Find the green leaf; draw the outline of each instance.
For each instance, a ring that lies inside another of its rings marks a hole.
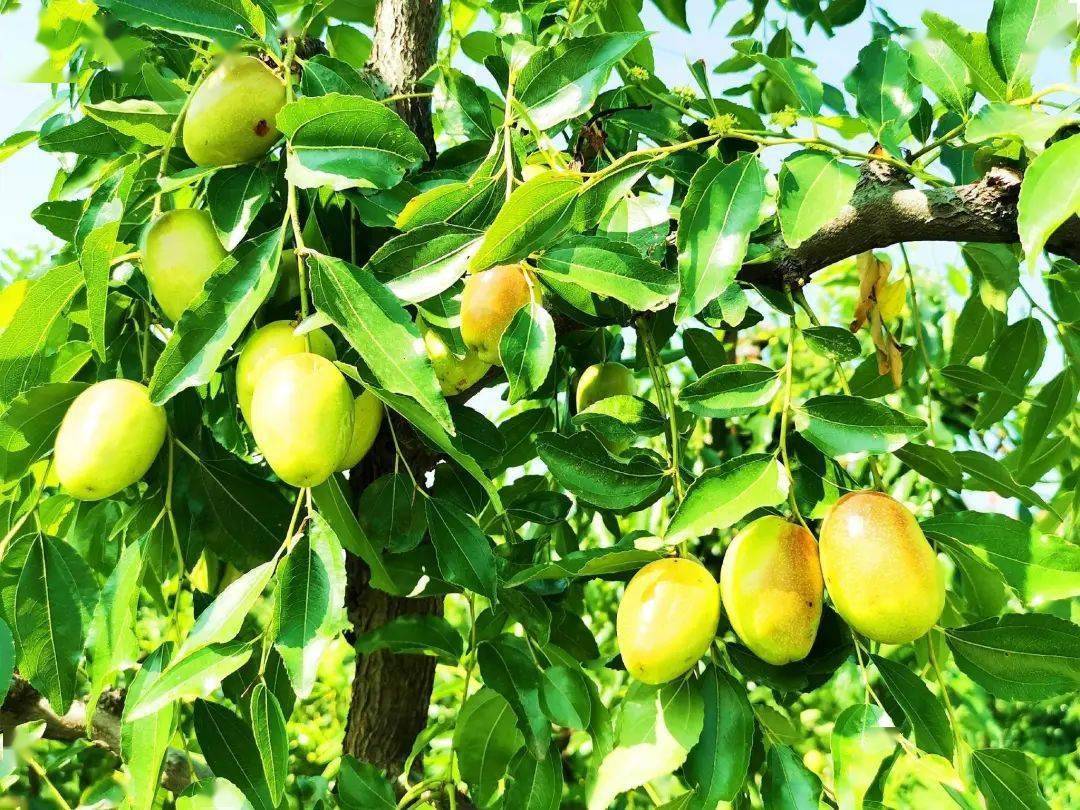
[[[176,701],[204,697],[212,693],[226,677],[244,665],[251,656],[252,643],[235,641],[206,647],[179,661],[177,666],[170,665],[140,694],[138,702],[125,706],[125,720],[134,721],[149,717]]]
[[[119,173],[109,178],[92,193],[76,228],[75,239],[86,288],[90,340],[99,358],[104,358],[106,350],[105,342],[106,312],[112,255],[115,251],[124,208],[123,174]]]
[[[528,306],[519,308],[500,338],[500,359],[510,385],[509,392],[509,403],[515,403],[538,389],[547,376],[554,358],[556,337],[554,323],[551,316],[541,304],[531,300]]]
[[[228,585],[212,602],[203,609],[177,651],[169,666],[175,666],[185,657],[209,645],[232,641],[240,631],[244,621],[267,585],[275,570],[276,560],[271,560],[246,572]]]
[[[7,483],[17,481],[25,475],[33,464],[45,456],[52,447],[61,422],[71,402],[88,387],[86,383],[54,383],[36,387],[18,396],[0,415],[0,481]]]
[[[35,142],[38,138],[38,133],[34,131],[15,132],[0,142],[0,162],[4,161],[18,152],[25,147]]]
[[[939,755],[947,759],[952,759],[954,742],[949,721],[941,701],[930,692],[924,681],[904,665],[876,655],[871,657],[888,692],[900,707],[904,716],[913,729],[915,741],[919,748],[927,753]]]
[[[776,744],[768,749],[765,769],[762,779],[761,792],[763,801],[770,810],[818,810],[821,791],[821,783],[817,776],[804,766],[800,757],[789,746]]]
[[[162,764],[172,736],[178,708],[173,705],[164,706],[154,713],[137,720],[131,719],[132,709],[143,700],[145,692],[155,684],[160,677],[172,652],[171,643],[164,643],[144,659],[127,691],[121,726],[121,753],[130,776],[127,786],[127,798],[135,810],[150,810],[159,789]]]
[[[282,563],[278,576],[278,589],[275,604],[274,623],[276,630],[274,643],[289,673],[291,683],[298,698],[308,697],[315,682],[318,665],[324,651],[347,624],[345,609],[345,562],[342,547],[329,522],[320,514],[314,514],[308,532],[298,540]]]
[[[350,504],[343,493],[339,476],[331,476],[326,482],[312,488],[312,496],[319,513],[324,519],[339,542],[346,550],[362,559],[371,571],[371,586],[389,593],[398,593],[397,588],[390,573],[382,560],[381,549],[373,544],[360,525]]]
[[[596,295],[613,298],[636,311],[658,310],[667,305],[678,290],[678,278],[656,263],[645,259],[629,244],[593,236],[575,236],[567,239],[543,252],[537,259],[536,268],[540,276],[569,281]]]
[[[362,762],[346,754],[341,760],[341,766],[337,777],[336,788],[338,802],[343,810],[396,810],[397,802],[392,785],[383,773],[369,763]]]
[[[910,438],[922,432],[926,426],[924,422],[873,400],[839,395],[824,395],[808,400],[794,412],[798,430],[827,455],[834,456],[864,452],[874,453],[893,452],[907,443]]]
[[[224,706],[198,699],[194,704],[193,722],[199,745],[208,764],[215,775],[227,779],[238,787],[256,810],[274,810],[275,806],[263,771],[260,755],[252,730],[242,719]]]
[[[995,0],[987,26],[987,35],[992,61],[1007,82],[1007,92],[1009,99],[1025,95],[1039,55],[1056,35],[1063,32],[1070,23],[1075,24],[1077,15],[1075,5],[1068,0]]]
[[[552,722],[562,727],[585,730],[590,726],[592,714],[592,691],[589,678],[580,668],[558,665],[545,670],[542,677],[540,696],[540,705],[546,717]]]
[[[971,758],[972,775],[980,792],[986,800],[987,810],[1049,810],[1050,806],[1043,796],[1039,786],[1036,763],[1027,755],[1021,751],[987,748],[973,751]]]
[[[506,699],[515,715],[518,727],[524,736],[527,749],[534,758],[539,759],[545,757],[551,736],[549,723],[541,711],[539,702],[540,674],[526,647],[526,641],[516,636],[501,634],[492,640],[483,642],[477,648],[477,660],[482,678],[486,686],[496,691]]]
[[[372,89],[356,69],[345,61],[323,54],[318,54],[304,62],[301,84],[301,88],[304,96],[317,96],[335,93],[373,98]]]
[[[923,39],[910,42],[907,48],[911,57],[911,69],[914,76],[935,93],[939,100],[948,108],[962,115],[966,114],[974,97],[975,90],[970,84],[968,68],[963,60],[947,45],[939,40],[931,39]]]
[[[470,76],[452,68],[442,67],[436,97],[444,100],[440,112],[444,134],[465,140],[476,138],[492,141],[495,136],[495,129],[492,122],[491,103],[485,93]]]
[[[695,172],[682,206],[677,236],[678,264],[681,283],[676,309],[676,321],[681,322],[699,312],[733,282],[745,256],[751,233],[761,221],[761,211],[765,198],[765,169],[756,155],[747,155],[734,162],[726,165],[716,158],[709,159]]]
[[[239,248],[234,256],[226,257],[207,280],[200,294],[182,314],[156,365],[149,385],[151,400],[161,405],[183,390],[207,383],[275,285],[284,231],[283,227],[250,240]]]
[[[407,172],[415,168],[428,157],[424,147],[402,119],[385,104],[360,96],[333,93],[321,96],[302,98],[285,105],[277,115],[277,125],[288,140],[288,177],[301,188],[331,187],[335,190],[354,188],[388,189],[398,184]]]
[[[191,784],[178,796],[176,804],[177,810],[251,810],[252,806],[241,790],[228,780],[223,778],[205,778]]]
[[[354,645],[358,653],[366,655],[383,648],[396,653],[408,653],[435,654],[456,665],[463,651],[463,641],[460,634],[442,616],[426,615],[405,615],[394,618],[383,625],[358,637]]]
[[[133,138],[149,146],[162,147],[168,142],[168,137],[174,123],[176,115],[167,111],[154,101],[139,99],[126,99],[121,101],[108,100],[93,104],[84,105],[83,109],[88,116],[123,134]]]
[[[62,715],[67,712],[74,698],[78,667],[90,620],[89,612],[97,598],[96,585],[90,570],[74,550],[58,539],[35,533],[30,539],[15,587],[4,599],[11,599],[7,617],[18,654],[19,673],[43,695],[55,712]]]
[[[15,663],[15,649],[12,634],[6,623],[0,618],[0,704],[2,704],[13,678]]]
[[[216,171],[208,180],[206,190],[207,207],[217,233],[227,250],[232,250],[239,245],[267,201],[272,189],[271,180],[265,171],[256,165],[243,165]]]
[[[575,203],[583,184],[579,175],[551,170],[543,173],[515,188],[488,228],[479,247],[469,262],[469,269],[477,271],[523,259],[533,252],[554,243],[570,226]]]
[[[994,491],[1006,497],[1016,498],[1027,505],[1047,509],[1051,508],[1036,491],[1018,483],[1008,469],[995,458],[975,451],[957,451],[952,454],[966,474],[964,485],[964,489],[983,491]]]
[[[621,510],[639,508],[655,500],[665,492],[670,482],[664,470],[651,455],[637,454],[628,460],[613,457],[594,434],[584,431],[570,436],[562,436],[556,433],[545,433],[538,436],[535,441],[537,452],[559,484],[585,502],[603,509]]]
[[[435,550],[440,571],[446,580],[469,590],[494,598],[497,586],[497,571],[490,541],[472,518],[451,501],[428,497],[425,504],[428,527]]]
[[[996,333],[1004,326],[1004,314],[987,306],[977,292],[966,301],[957,319],[949,359],[952,364],[965,364],[972,359],[985,353],[990,346]]]
[[[977,32],[969,32],[951,20],[933,11],[925,11],[922,16],[922,20],[931,35],[946,44],[967,66],[974,88],[990,101],[1005,101],[1007,96],[1006,85],[992,62],[987,36]]]
[[[584,184],[577,200],[574,217],[575,229],[586,230],[593,228],[610,213],[611,209],[628,195],[635,184],[659,158],[656,154],[630,153],[619,158],[607,167],[602,174],[593,175]]]
[[[1080,135],[1073,135],[1053,144],[1030,163],[1022,180],[1018,205],[1017,227],[1029,270],[1034,270],[1040,254],[1051,235],[1070,217],[1080,213]]]
[[[1076,113],[1068,111],[1052,114],[1001,102],[990,104],[982,108],[968,124],[965,133],[965,139],[971,144],[993,139],[1020,140],[1028,150],[1037,153],[1044,149],[1046,141],[1060,129],[1079,120]]]
[[[835,326],[824,325],[804,328],[800,331],[810,349],[820,355],[843,363],[861,356],[861,346],[857,337],[847,329]]]
[[[840,713],[834,724],[831,741],[836,799],[840,808],[855,810],[862,807],[864,797],[873,782],[882,764],[894,750],[897,744],[894,733],[882,726],[885,715],[883,710],[873,704],[863,704],[849,707]]]
[[[725,418],[752,413],[768,405],[780,390],[781,382],[777,371],[771,368],[757,363],[743,363],[721,366],[711,370],[695,381],[683,387],[679,394],[679,402],[696,415],[717,418]]]
[[[588,111],[606,82],[611,68],[647,36],[643,33],[614,33],[559,40],[554,46],[538,49],[521,70],[516,79],[514,94],[516,101],[526,108],[530,119],[542,131]]]
[[[186,36],[218,42],[225,46],[248,39],[262,39],[267,33],[268,21],[262,7],[257,3],[244,0],[190,0],[164,5],[157,0],[102,0],[100,5],[122,20],[136,27],[148,27]]]
[[[431,188],[409,200],[397,216],[396,228],[405,231],[424,225],[444,223],[473,228],[483,228],[490,222],[504,201],[504,184],[499,176],[484,175],[465,181],[448,183]]]
[[[891,39],[876,39],[859,51],[857,67],[850,74],[848,87],[855,94],[856,108],[883,146],[894,152],[902,135],[902,128],[917,112],[921,98],[921,87],[910,71],[910,56],[902,46]]]
[[[481,234],[475,230],[443,224],[419,226],[387,241],[372,256],[364,268],[369,271],[402,301],[413,303],[422,302],[439,294],[448,289],[465,274],[470,259],[479,246]]]
[[[963,469],[954,457],[947,451],[937,447],[910,442],[892,453],[910,468],[931,481],[958,493],[963,487]]]
[[[763,454],[744,454],[707,470],[690,486],[667,526],[664,536],[668,543],[676,543],[692,537],[698,537],[717,529],[728,528],[755,509],[778,505],[786,499],[789,486],[788,479],[775,456]]]
[[[997,698],[1020,700],[1041,700],[1070,694],[1080,689],[1080,629],[1074,623],[1046,614],[1010,614],[964,627],[944,630],[948,644],[961,671]]]
[[[714,665],[709,665],[696,683],[703,699],[704,721],[700,738],[689,754],[683,769],[688,783],[695,790],[688,806],[694,810],[714,809],[720,801],[732,801],[741,791],[746,781],[753,747],[755,728],[754,715],[743,686],[725,672]]]
[[[573,551],[559,559],[530,566],[521,570],[508,580],[507,586],[515,586],[538,580],[552,580],[577,577],[587,578],[603,576],[637,570],[647,563],[657,560],[662,556],[659,552],[634,548],[632,541],[604,548]]]
[[[272,803],[275,807],[280,804],[283,796],[287,774],[289,743],[286,727],[286,719],[275,695],[260,681],[254,687],[251,693],[249,715],[255,744],[262,766],[262,772],[268,788]]]
[[[507,784],[504,796],[504,806],[522,810],[558,810],[562,805],[562,796],[564,784],[563,760],[558,747],[552,743],[544,757],[538,760],[525,751],[521,751],[510,764],[507,774]]]
[[[426,530],[424,510],[417,507],[418,491],[405,474],[401,473],[383,475],[367,486],[361,494],[356,517],[365,534],[372,544],[372,556],[385,547],[394,552],[410,550],[418,545]]]
[[[135,141],[90,118],[84,118],[74,122],[62,115],[45,122],[37,144],[42,151],[68,153],[97,157],[110,157],[130,150],[135,152]]]
[[[784,86],[799,103],[801,111],[812,116],[819,114],[823,98],[823,84],[814,71],[816,66],[804,59],[791,57],[774,58],[759,51],[747,54],[751,59],[764,67],[770,76]]]
[[[689,752],[698,742],[704,726],[704,700],[690,680],[683,679],[659,686],[652,686],[632,681],[621,704],[616,747],[601,760],[588,800],[588,810],[605,810],[613,805],[614,799],[620,794],[673,772],[683,764]]]
[[[609,447],[629,447],[637,438],[660,435],[666,428],[667,423],[658,408],[650,400],[628,395],[617,395],[600,400],[572,417],[572,423],[575,427],[588,428],[607,442]]]
[[[1046,337],[1041,323],[1033,317],[1027,317],[1007,326],[995,339],[989,350],[983,370],[993,376],[1008,392],[997,390],[986,392],[980,397],[978,414],[973,427],[977,430],[985,429],[1000,420],[1020,402],[1028,384],[1041,366],[1046,348]]]
[[[1018,463],[1022,465],[1031,459],[1035,450],[1039,445],[1075,407],[1078,397],[1078,383],[1076,374],[1066,367],[1054,379],[1044,385],[1028,410],[1024,425]],[[0,440],[0,448],[4,444]]]
[[[781,166],[778,180],[779,188],[778,213],[784,241],[791,247],[797,247],[838,215],[850,199],[859,177],[858,169],[839,160],[837,156],[814,150],[804,150],[787,157]]]
[[[973,550],[980,559],[984,559],[1000,570],[1011,587],[1030,605],[1080,596],[1080,546],[1054,535],[1045,535],[1032,527],[1001,514],[962,511],[935,515],[920,522],[924,530],[929,536],[942,535],[952,538]]]
[[[453,740],[462,778],[470,788],[470,795],[479,806],[488,806],[497,793],[498,786],[514,756],[523,746],[523,737],[517,728],[514,712],[505,698],[492,688],[482,688],[468,699],[461,710],[455,728]]]
[[[434,417],[438,425],[453,435],[455,431],[447,404],[439,389],[435,373],[424,349],[420,334],[412,319],[394,295],[375,279],[371,273],[336,258],[315,253],[313,257],[311,285],[316,307],[330,318],[357,351],[382,388],[412,398]]]

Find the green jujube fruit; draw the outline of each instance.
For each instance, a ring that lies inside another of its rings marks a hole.
[[[276,115],[286,101],[285,83],[267,66],[255,57],[234,55],[226,58],[193,93],[183,124],[183,147],[192,161],[201,166],[222,166],[250,162],[262,156],[274,145],[280,134],[275,125]]]
[[[144,232],[142,244],[142,269],[154,298],[168,319],[175,322],[201,292],[205,282],[227,254],[218,237],[208,212],[197,209],[177,209],[161,215]]]
[[[285,356],[267,368],[257,381],[251,403],[251,430],[260,450],[275,473],[285,482],[297,487],[313,487],[323,482],[340,467],[352,439],[354,406],[353,397],[345,378],[331,361],[315,353],[299,353]]]
[[[313,330],[305,336],[295,334],[296,323],[287,321],[276,321],[267,324],[257,330],[249,337],[240,353],[236,369],[237,398],[245,421],[251,425],[251,399],[257,383],[263,373],[278,360],[289,355],[311,352],[331,360],[336,360],[336,352],[330,338],[320,329]]]
[[[163,409],[150,401],[148,389],[140,383],[124,379],[112,379],[95,383],[77,396],[66,412],[56,437],[54,449],[54,467],[60,484],[67,493],[80,500],[99,500],[113,495],[139,480],[148,470],[161,448],[166,434],[166,417]]]
[[[349,447],[339,465],[337,470],[345,470],[356,466],[372,447],[380,429],[383,416],[383,407],[381,401],[369,390],[365,390],[354,399],[353,420],[353,429]]]
[[[427,327],[423,332],[424,344],[443,394],[449,396],[462,393],[484,377],[492,365],[481,359],[473,349],[467,349],[463,357],[457,357],[437,332]]]
[[[616,362],[605,362],[592,365],[585,369],[578,382],[576,393],[576,407],[578,412],[584,411],[595,403],[613,396],[634,394],[634,380],[632,372],[623,364]]]
[[[720,586],[723,607],[734,630],[742,642],[761,659],[771,664],[780,665],[803,659],[808,655],[815,640],[822,612],[823,584],[816,541],[807,528],[768,514],[752,522],[736,535],[725,553],[721,569]]]

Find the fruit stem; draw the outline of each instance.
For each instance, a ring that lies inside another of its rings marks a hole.
[[[306,251],[299,219],[296,184],[293,180],[287,178],[287,207],[286,216],[291,224],[293,234],[298,274],[301,320],[308,318],[310,310],[306,256]],[[296,51],[296,41],[294,37],[288,42],[284,60],[286,103],[293,101],[294,91],[291,75],[291,67]],[[310,351],[310,337],[305,333],[306,348]]]
[[[787,436],[791,407],[791,402],[793,383],[793,365],[794,347],[798,332],[794,313],[790,319],[789,335],[785,368],[785,390],[779,437],[779,447],[783,465],[788,476],[788,497],[792,513],[809,533],[810,529],[802,515],[797,503],[794,480],[787,448]]]
[[[667,437],[668,443],[670,470],[677,502],[681,504],[684,496],[680,472],[681,453],[679,443],[679,432],[674,400],[667,371],[660,358],[650,329],[642,317],[635,321],[635,328],[642,345],[656,392],[659,407],[667,418],[669,428]]]
[[[214,64],[211,60],[202,70],[197,77],[168,133],[166,141],[162,149],[157,175],[158,189],[154,196],[151,220],[155,218],[161,213],[161,201],[163,193],[160,183],[161,178],[165,176],[171,151],[179,135],[182,124],[188,110],[196,92],[209,74]]]
[[[513,152],[510,128],[513,120],[512,115],[514,92],[514,82],[515,76],[511,75],[508,80],[507,92],[505,102],[503,128],[502,126],[504,157],[504,166],[506,174],[506,197],[508,200],[512,193],[514,185]]]
[[[964,763],[963,748],[966,747],[966,742],[961,733],[955,711],[934,648],[934,640],[932,633],[927,637],[928,657],[940,689],[955,743],[954,764],[962,779],[965,771]]]

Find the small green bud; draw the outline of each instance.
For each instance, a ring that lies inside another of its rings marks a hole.
[[[643,83],[649,80],[650,76],[649,71],[642,67],[638,66],[632,66],[629,71],[629,80],[636,82]]]
[[[732,114],[723,114],[709,119],[706,123],[706,125],[710,133],[716,135],[724,135],[734,129],[737,122],[736,117]]]
[[[794,125],[798,119],[798,115],[796,111],[790,107],[785,107],[784,109],[777,112],[772,115],[771,120],[774,125],[782,129],[787,129]]]

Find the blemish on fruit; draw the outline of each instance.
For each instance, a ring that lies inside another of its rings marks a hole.
[[[269,125],[265,119],[260,119],[255,126],[254,129],[255,134],[261,137],[266,135],[269,130]]]

